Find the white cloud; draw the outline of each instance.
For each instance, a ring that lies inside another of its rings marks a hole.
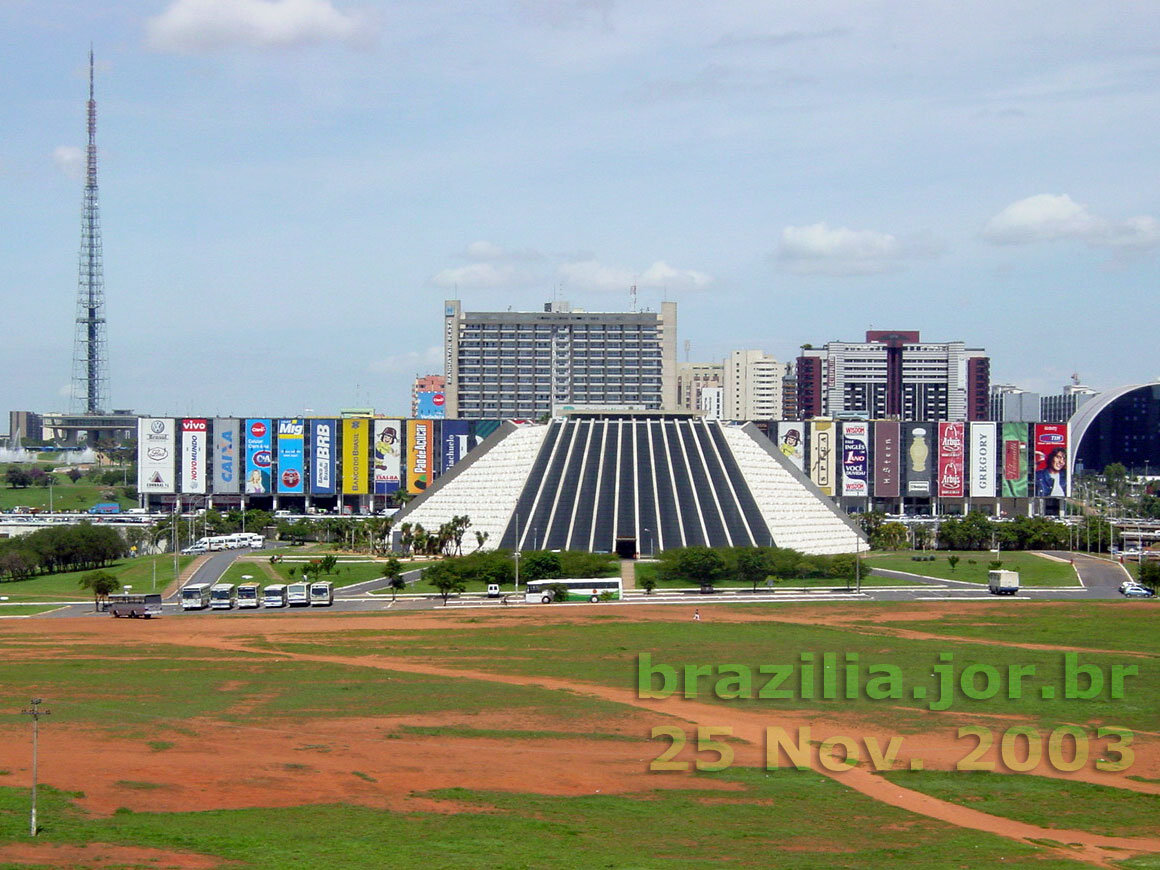
[[[870,230],[853,230],[843,227],[831,228],[825,221],[807,226],[789,226],[783,229],[777,258],[791,271],[800,274],[846,275],[864,275],[877,274],[898,269],[908,253],[906,247],[893,235]]]
[[[83,149],[73,146],[60,146],[53,150],[52,158],[54,163],[64,174],[73,179],[79,179],[85,177],[86,165],[86,155]]]
[[[642,272],[637,272],[621,267],[604,265],[595,260],[586,260],[561,264],[558,274],[566,287],[598,292],[618,292],[625,291],[634,284],[641,288],[649,288],[677,290],[702,290],[713,282],[708,274],[691,270],[676,269],[663,261],[657,261]]]
[[[490,242],[481,240],[469,244],[466,251],[466,255],[469,259],[476,260],[496,260],[503,259],[506,255],[506,251],[501,247]]]
[[[373,34],[373,28],[363,14],[341,12],[328,0],[175,0],[163,13],[147,22],[147,43],[152,49],[165,52],[194,53],[236,47],[260,48],[286,47],[335,41],[350,43],[366,42]]]
[[[481,262],[458,267],[446,269],[439,272],[431,279],[435,286],[444,288],[477,289],[504,288],[524,285],[528,282],[528,277],[510,265]]]
[[[408,375],[417,373],[422,374],[435,370],[442,365],[443,348],[439,346],[432,346],[420,351],[413,351],[389,356],[382,359],[372,361],[368,366],[369,371],[379,374],[397,374]]]
[[[988,221],[982,232],[983,238],[995,244],[1010,245],[1066,239],[1076,239],[1093,246],[1109,247],[1121,250],[1146,250],[1160,245],[1160,221],[1146,214],[1121,221],[1112,221],[1093,214],[1083,205],[1074,201],[1067,195],[1039,194],[1012,203]]]

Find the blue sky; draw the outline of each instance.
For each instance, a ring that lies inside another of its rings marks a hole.
[[[735,348],[760,348],[788,360],[802,344],[857,339],[869,328],[919,329],[928,340],[963,340],[992,356],[992,380],[1057,393],[1073,372],[1098,389],[1160,377],[1157,289],[1160,267],[1160,14],[1147,2],[760,2],[706,3],[599,0],[505,0],[447,4],[329,0],[130,0],[114,3],[0,0],[0,187],[0,298],[8,315],[1,350],[0,410],[67,408],[75,314],[89,45],[97,55],[98,138],[112,405],[155,414],[324,414],[354,405],[406,413],[411,378],[440,370],[441,301],[457,294],[468,310],[537,309],[554,297],[591,310],[627,310],[634,282],[642,308],[678,301],[681,359],[719,360]]]

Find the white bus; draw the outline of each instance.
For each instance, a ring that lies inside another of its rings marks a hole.
[[[567,597],[559,599],[574,601],[587,600],[595,603],[602,600],[619,600],[622,596],[622,580],[618,577],[610,578],[566,579],[549,579],[532,581],[527,584],[525,594],[525,603],[549,603],[555,600],[550,587],[559,586],[568,589]]]
[[[310,602],[310,584],[307,580],[289,583],[286,588],[287,594],[287,602],[289,606],[309,606]]]
[[[241,538],[245,541],[244,545],[254,549],[264,549],[265,539],[263,535],[258,533],[241,533]]]
[[[210,596],[210,605],[211,609],[223,609],[228,610],[233,608],[237,596],[236,588],[233,584],[223,582],[212,586]]]
[[[331,581],[318,581],[310,584],[310,604],[313,606],[331,606],[333,603],[333,586]]]
[[[263,591],[263,607],[268,608],[279,608],[287,606],[287,587],[283,584],[272,584],[266,586]]]
[[[197,610],[204,609],[209,606],[211,585],[207,583],[187,584],[181,591],[181,601],[183,610]]]
[[[259,585],[255,583],[238,584],[236,601],[238,609],[253,608],[257,608],[261,606],[262,602],[262,598]]]
[[[162,597],[160,593],[148,593],[146,594],[115,594],[109,595],[106,609],[115,617],[148,618],[162,614]]]

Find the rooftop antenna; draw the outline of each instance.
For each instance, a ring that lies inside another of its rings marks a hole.
[[[685,360],[686,363],[689,362],[691,346],[691,340],[685,338],[684,342]]]
[[[637,284],[630,285],[630,295],[631,313],[637,313]]]
[[[87,105],[88,142],[86,156],[86,184],[84,190],[73,366],[71,400],[72,409],[89,415],[100,414],[108,404],[108,381],[102,243],[99,213],[97,176],[96,109],[94,82],[94,53],[90,46],[89,97]]]

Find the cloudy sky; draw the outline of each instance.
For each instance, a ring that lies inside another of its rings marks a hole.
[[[7,314],[1,351],[0,410],[67,408],[76,299],[89,45],[97,56],[98,135],[112,405],[157,414],[320,414],[355,405],[405,413],[412,377],[439,370],[441,301],[457,295],[468,310],[537,309],[554,297],[591,310],[627,310],[634,283],[642,308],[678,301],[681,359],[718,360],[735,348],[760,348],[788,360],[802,344],[857,339],[869,328],[919,329],[928,340],[962,340],[991,353],[993,380],[1056,393],[1073,373],[1098,389],[1160,377],[1160,149],[1160,14],[1147,2],[795,2],[688,3],[681,0],[478,0],[469,4],[359,0],[0,0],[0,296]]]

